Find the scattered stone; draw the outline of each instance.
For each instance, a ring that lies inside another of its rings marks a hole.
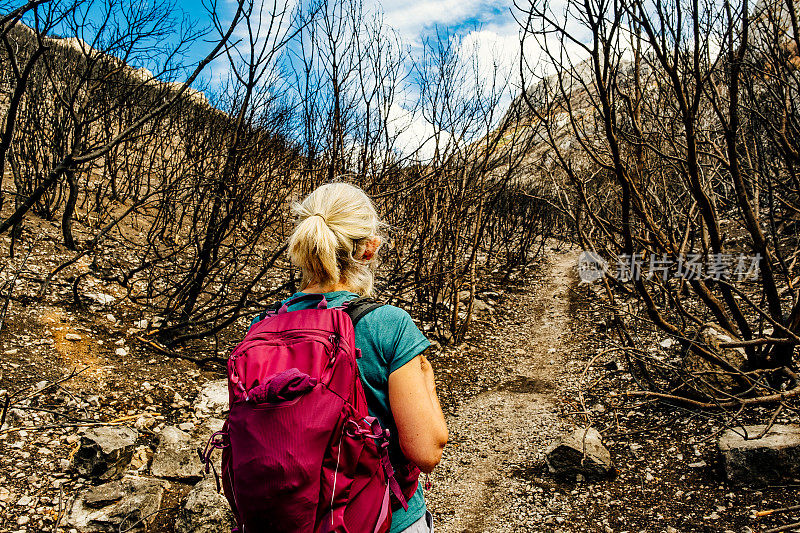
[[[78,341],[82,340],[82,339],[81,335],[74,333],[67,333],[64,338],[69,341]]]
[[[156,424],[156,420],[154,416],[148,414],[144,414],[139,416],[134,423],[134,427],[138,430],[151,429]],[[151,401],[147,403],[152,403]]]
[[[175,392],[172,404],[171,403],[172,407],[178,408],[182,408],[186,407],[190,405],[178,392]]]
[[[173,426],[166,426],[159,434],[157,447],[155,451],[151,468],[152,475],[170,479],[196,481],[203,477],[203,466],[193,444],[193,440],[190,435]]]
[[[84,293],[84,296],[92,300],[98,304],[103,305],[109,305],[115,302],[116,298],[110,295],[102,293]]]
[[[135,476],[126,476],[120,480],[114,481],[93,488],[75,500],[68,519],[68,525],[83,533],[107,532],[116,531],[142,532],[146,530],[149,523],[153,521],[156,512],[160,508],[165,486],[163,481]]]
[[[217,492],[216,482],[210,475],[198,483],[190,492],[187,497],[184,505],[180,508],[176,528],[176,533],[216,533],[222,531],[228,531],[236,524],[227,501],[223,495]]]
[[[199,392],[198,396],[194,403],[194,410],[198,417],[213,415],[222,415],[228,408],[228,384],[225,378],[220,380],[210,381],[203,385]]]
[[[758,439],[753,438],[764,432],[765,426],[744,426],[744,431],[731,429],[722,434],[718,442],[718,447],[722,455],[726,474],[729,480],[733,482],[760,486],[778,483],[785,480],[800,477],[800,426],[790,425],[773,425],[763,437]],[[745,434],[750,438],[745,439]]]
[[[88,429],[81,438],[79,448],[73,459],[73,469],[81,476],[101,481],[106,481],[122,477],[132,458],[138,433],[135,429],[123,426],[115,427],[100,427]]]
[[[27,412],[20,409],[12,409],[7,410],[7,423],[14,425],[24,425],[27,418]]]
[[[546,450],[546,461],[551,473],[565,476],[574,477],[578,474],[582,474],[587,478],[596,478],[606,476],[612,472],[613,466],[609,450],[603,445],[600,433],[595,428],[578,429],[558,440]]]
[[[476,313],[493,312],[493,307],[489,304],[483,300],[475,299],[473,303],[473,311]]]
[[[136,449],[132,457],[132,460],[130,465],[132,469],[138,470],[142,470],[147,467],[152,457],[152,452],[150,446],[140,446],[136,448]]]
[[[124,357],[128,355],[128,351],[125,347],[120,347],[115,349],[115,354],[120,357]]]

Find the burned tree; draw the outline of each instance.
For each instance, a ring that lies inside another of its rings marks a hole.
[[[634,374],[650,394],[710,407],[781,401],[797,394],[796,358],[800,317],[796,289],[797,236],[786,225],[797,214],[797,190],[792,155],[793,106],[796,90],[791,24],[795,8],[791,3],[731,4],[599,0],[569,3],[562,9],[549,2],[519,5],[523,34],[522,73],[528,83],[521,99],[531,118],[544,126],[551,155],[542,160],[542,172],[555,174],[562,185],[561,204],[574,221],[580,245],[608,259],[609,274],[603,281]],[[654,357],[641,350],[627,326],[646,327],[646,321],[677,340],[680,351]],[[532,49],[539,49],[551,71],[537,70]],[[636,296],[637,309],[623,307],[618,300]]]

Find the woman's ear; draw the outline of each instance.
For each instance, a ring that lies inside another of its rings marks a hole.
[[[374,258],[375,254],[381,243],[381,238],[377,236],[373,236],[366,241],[364,251],[359,259],[365,261],[370,261]]]

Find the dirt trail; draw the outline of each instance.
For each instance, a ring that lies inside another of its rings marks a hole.
[[[543,450],[565,428],[557,413],[555,401],[565,369],[564,360],[570,332],[570,286],[576,283],[577,251],[554,252],[540,274],[542,281],[535,289],[513,297],[504,307],[516,316],[520,325],[503,331],[503,344],[516,346],[516,362],[506,380],[500,385],[476,396],[462,405],[448,419],[451,438],[441,464],[431,478],[435,488],[425,496],[436,515],[436,532],[460,532],[540,530],[533,524],[540,519],[520,495],[530,490],[531,485],[547,485],[532,474],[531,464],[541,461]]]

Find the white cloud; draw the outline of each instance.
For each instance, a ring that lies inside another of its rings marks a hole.
[[[441,35],[457,44],[457,55],[471,74],[465,74],[458,91],[467,98],[486,98],[493,89],[503,94],[496,102],[493,120],[495,124],[504,113],[514,94],[518,92],[519,27],[511,14],[508,1],[453,0],[419,0],[384,6],[384,23],[397,31],[402,40],[412,48],[412,55],[419,59],[419,50],[425,38],[433,36],[432,30],[435,25],[442,31]],[[441,148],[455,141],[454,133],[436,129],[413,104],[413,95],[406,91],[406,103],[393,105],[388,111],[387,121],[392,132],[396,137],[396,148],[406,156],[423,161],[430,159],[433,155],[438,141]],[[378,2],[371,5],[380,9]]]
[[[441,147],[452,140],[452,136],[447,132],[435,129],[419,112],[409,110],[398,104],[393,104],[388,111],[387,123],[390,135],[396,139],[394,147],[404,155],[419,161],[429,160],[433,157],[436,147],[437,137]]]
[[[464,62],[475,61],[478,75],[466,80],[461,88],[462,94],[486,95],[493,83],[498,82],[504,93],[503,97],[497,102],[495,122],[503,115],[513,96],[519,93],[521,85],[519,70],[520,44],[520,28],[512,13],[513,0],[418,0],[398,1],[364,0],[364,13],[383,11],[383,23],[394,30],[416,59],[421,58],[420,49],[426,38],[435,38],[434,28],[440,29],[442,37],[455,39],[458,43],[458,55]],[[408,70],[410,77],[404,81],[396,103],[386,112],[390,126],[397,135],[396,148],[406,155],[425,160],[433,154],[436,134],[433,127],[416,108],[413,70],[409,61]],[[542,56],[540,45],[531,36],[527,36],[525,55],[541,73],[553,70]],[[228,74],[228,67],[223,57],[212,64],[211,79],[217,83]],[[440,143],[445,144],[453,138],[450,133],[439,131]],[[291,6],[306,5],[306,0],[288,0]],[[570,47],[570,57],[579,57],[574,47]],[[554,5],[558,8],[564,0],[555,0]],[[237,37],[244,37],[241,27],[237,32]],[[269,0],[263,13],[273,4]]]
[[[365,0],[365,7],[381,9],[384,13],[385,23],[395,29],[404,39],[407,43],[415,47],[421,44],[426,32],[435,26],[452,30],[466,23],[480,24],[493,22],[499,18],[510,18],[510,2],[506,0],[413,0],[401,2],[382,2],[378,0]]]
[[[519,56],[520,43],[516,24],[507,24],[507,25],[470,31],[461,39],[459,55],[465,59],[471,58],[476,60],[478,71],[488,78],[484,81],[490,82],[495,77],[499,80],[506,80],[513,86],[518,86]]]

